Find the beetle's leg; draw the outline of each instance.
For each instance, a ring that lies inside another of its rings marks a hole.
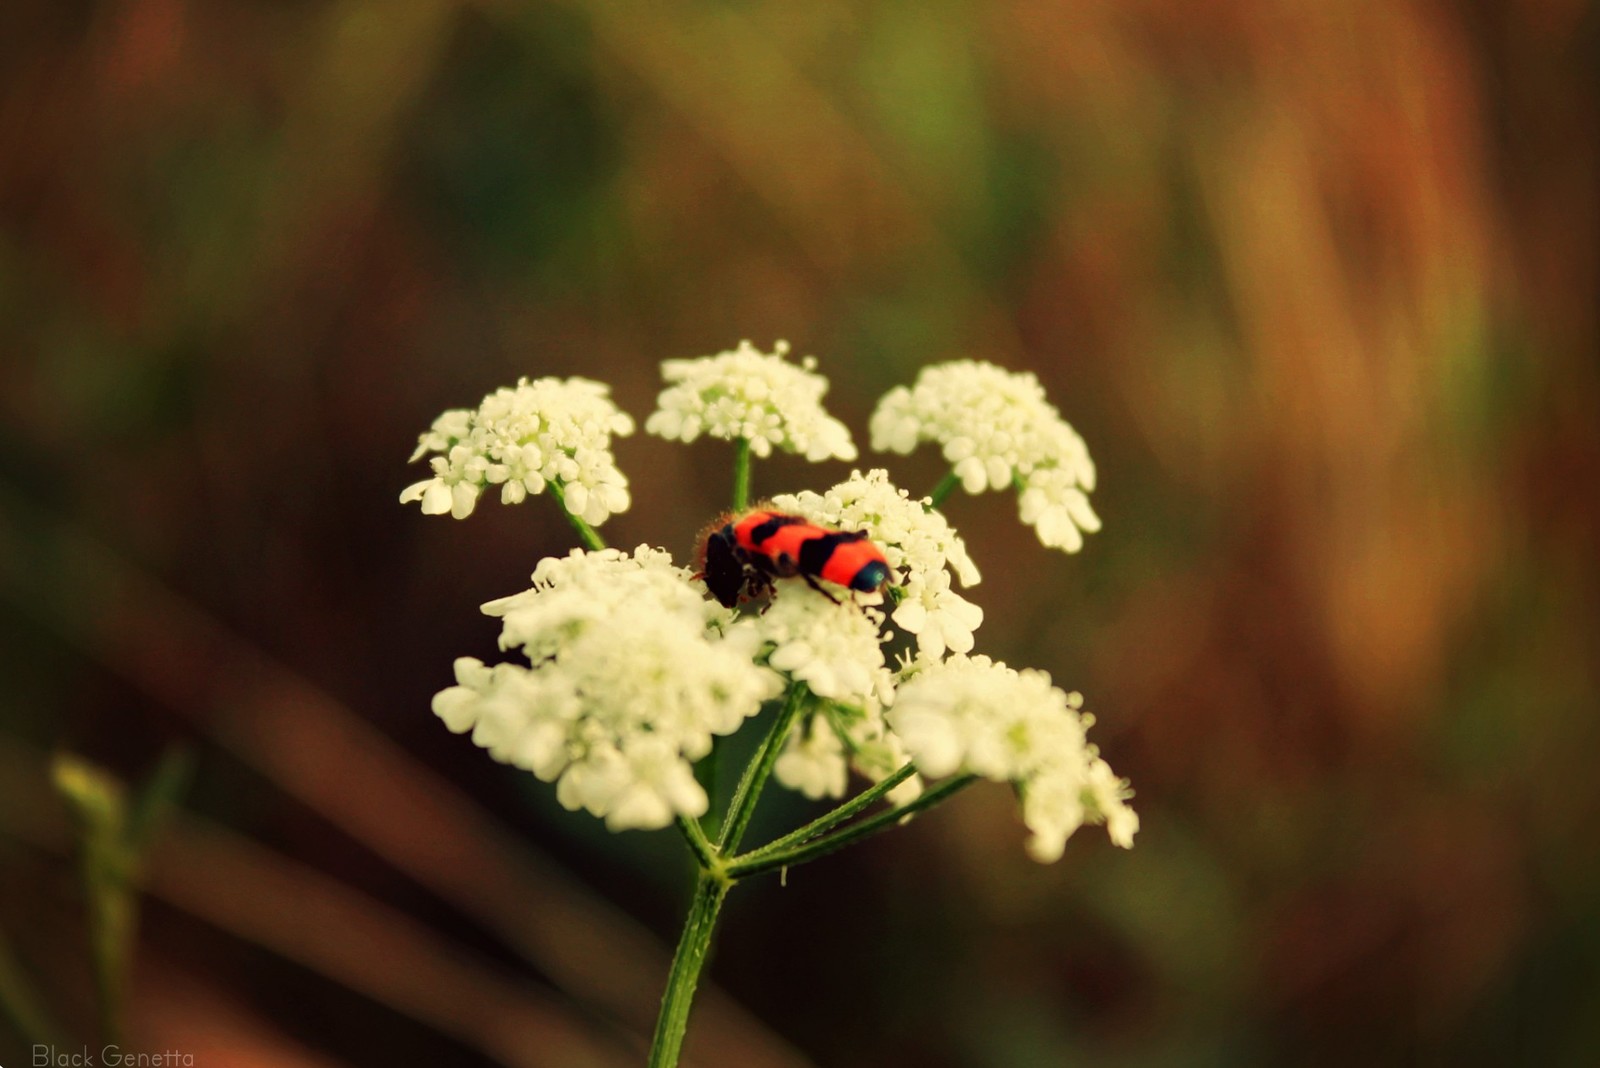
[[[842,603],[841,601],[826,590],[810,574],[802,573],[801,576],[810,587],[832,602],[836,605]]]

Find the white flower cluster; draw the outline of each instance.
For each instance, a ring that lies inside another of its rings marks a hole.
[[[871,696],[886,698],[892,690],[892,680],[882,652],[881,613],[848,601],[832,601],[825,595],[794,582],[773,599],[769,608],[754,620],[761,637],[773,646],[767,660],[771,667],[807,684],[815,696],[857,703]]]
[[[899,689],[887,719],[923,774],[935,778],[963,771],[1016,785],[1022,799],[1023,820],[1032,833],[1027,847],[1034,859],[1048,863],[1060,858],[1067,838],[1083,823],[1105,823],[1112,842],[1129,849],[1140,824],[1136,813],[1124,802],[1132,794],[1085,738],[1091,718],[1081,713],[1082,696],[1054,688],[1047,673],[1031,670],[1017,671],[983,656],[959,657],[915,667]]]
[[[973,633],[983,620],[983,610],[952,589],[952,571],[963,587],[977,584],[981,577],[963,542],[942,514],[891,483],[885,470],[875,469],[866,473],[853,472],[851,478],[822,494],[809,491],[773,498],[774,507],[799,514],[816,523],[842,530],[864,530],[883,551],[891,568],[900,573],[899,602],[891,617],[897,628],[916,636],[921,655],[937,660],[948,650],[964,654],[974,647]]]
[[[787,362],[788,343],[779,341],[773,353],[766,355],[744,340],[737,349],[712,356],[663,361],[663,378],[670,384],[659,396],[657,410],[646,420],[646,432],[671,440],[691,442],[703,434],[727,440],[746,439],[757,457],[767,457],[775,447],[815,462],[835,458],[848,461],[858,456],[847,427],[826,413],[820,402],[828,387],[827,379],[814,372],[815,358],[807,357],[798,365]]]
[[[1013,373],[983,361],[961,360],[922,369],[913,388],[897,387],[881,399],[870,420],[873,449],[908,454],[923,441],[938,442],[966,491],[974,494],[1015,485],[1020,489],[1019,510],[1023,522],[1034,527],[1043,545],[1075,552],[1083,545],[1082,533],[1100,530],[1100,521],[1087,498],[1095,483],[1095,468],[1084,441],[1047,400],[1043,388],[1033,373]]]
[[[470,657],[455,661],[457,684],[435,695],[433,709],[453,732],[465,732],[497,759],[532,771],[541,780],[557,783],[557,798],[569,809],[585,808],[614,830],[665,827],[676,815],[699,817],[709,802],[690,765],[710,751],[712,736],[731,734],[783,687],[781,677],[756,662],[762,639],[751,622],[735,622],[665,552],[640,546],[631,556],[612,549],[541,560],[530,590],[484,605],[485,613],[503,618],[502,649],[522,648],[532,667],[506,662],[489,667]]]
[[[892,569],[892,608],[866,594],[834,598],[797,581],[784,583],[760,614],[725,609],[661,550],[581,552],[540,561],[529,590],[483,606],[502,620],[501,649],[522,651],[528,664],[457,660],[456,684],[435,695],[434,712],[494,756],[556,784],[561,804],[601,816],[612,830],[662,827],[677,817],[698,818],[709,805],[691,765],[789,686],[805,686],[808,701],[773,768],[777,780],[813,799],[844,795],[850,770],[879,782],[913,761],[917,772],[888,794],[895,805],[915,799],[928,779],[967,772],[1016,786],[1034,858],[1053,862],[1080,824],[1105,823],[1113,843],[1130,847],[1140,821],[1125,801],[1132,794],[1087,741],[1080,696],[1059,691],[1042,671],[1020,671],[971,653],[984,612],[955,590],[981,581],[963,541],[927,499],[912,498],[880,469],[860,473],[826,491],[777,496],[770,507],[834,530],[866,532]],[[937,441],[968,492],[1017,485],[1021,515],[1045,544],[1075,551],[1099,524],[1087,497],[1096,476],[1084,442],[1048,403],[1035,377],[962,360],[923,371],[914,387],[888,393],[871,418],[874,447],[905,453],[923,441]],[[491,485],[511,504],[552,485],[571,512],[594,526],[629,504],[627,484],[612,460],[611,437],[634,429],[599,382],[544,378],[490,394],[478,409],[446,412],[421,439],[414,460],[432,454],[433,477],[405,489],[401,502],[420,501],[424,513],[466,516]],[[746,440],[757,457],[779,449],[817,460],[856,457],[848,430],[821,407],[827,385],[810,358],[793,365],[783,342],[769,355],[744,342],[734,351],[662,365],[667,385],[645,427],[651,434],[687,442],[703,435]],[[916,638],[917,654],[892,669],[884,657],[885,623]]]
[[[780,782],[813,800],[843,797],[850,768],[876,783],[903,767],[911,757],[904,746],[884,721],[882,705],[871,697],[859,707],[829,701],[824,709],[796,726],[773,770]],[[894,805],[906,804],[921,794],[923,787],[921,776],[914,775],[888,792],[887,799]]]
[[[535,380],[521,379],[515,387],[502,388],[484,398],[479,408],[446,411],[420,439],[412,461],[431,454],[432,477],[409,486],[401,493],[400,503],[420,502],[424,514],[450,514],[459,520],[471,514],[481,492],[498,484],[503,503],[514,504],[554,483],[561,490],[566,509],[595,527],[630,505],[627,479],[616,467],[611,450],[611,436],[632,434],[634,421],[611,402],[607,385],[585,379],[548,377]]]

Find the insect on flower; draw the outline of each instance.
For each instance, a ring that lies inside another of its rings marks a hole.
[[[800,577],[824,596],[837,600],[817,583],[818,578],[863,593],[878,592],[890,579],[890,568],[881,549],[870,541],[865,532],[830,530],[798,516],[760,507],[742,514],[720,517],[703,535],[699,552],[701,577],[715,598],[726,607],[734,607],[740,600],[772,592],[774,579]]]

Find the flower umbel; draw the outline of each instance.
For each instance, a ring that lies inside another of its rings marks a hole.
[[[677,815],[698,817],[709,802],[690,765],[710,751],[712,735],[731,734],[782,688],[778,675],[754,662],[760,641],[750,622],[735,622],[662,552],[641,546],[631,557],[613,549],[541,560],[531,590],[484,605],[485,613],[503,618],[501,648],[522,648],[532,666],[505,663],[488,667],[469,657],[456,661],[457,684],[434,697],[434,711],[456,732],[472,731],[473,740],[497,759],[529,770],[542,780],[557,783],[560,803],[604,817],[611,830],[664,827]]]
[[[896,387],[881,399],[870,421],[873,449],[908,454],[922,441],[937,442],[968,494],[1017,486],[1021,521],[1034,527],[1043,545],[1076,553],[1083,544],[1082,533],[1100,530],[1100,521],[1086,496],[1095,486],[1096,470],[1083,440],[1047,400],[1043,389],[1033,373],[1014,373],[981,361],[960,360],[923,369],[912,388]]]
[[[664,550],[609,550],[595,526],[630,505],[628,483],[613,461],[611,439],[635,429],[603,384],[578,378],[523,380],[484,398],[478,409],[446,411],[421,438],[413,460],[428,457],[432,474],[400,495],[426,513],[467,517],[490,486],[509,504],[548,490],[587,549],[539,561],[528,590],[482,605],[500,624],[499,646],[514,658],[491,666],[469,656],[455,660],[455,683],[434,696],[433,712],[495,758],[553,784],[560,804],[601,817],[612,831],[678,826],[699,871],[650,1048],[649,1068],[676,1068],[697,983],[725,896],[741,880],[799,865],[902,824],[982,779],[1010,784],[1018,797],[1032,857],[1052,863],[1079,825],[1104,823],[1112,843],[1130,848],[1140,825],[1127,788],[1086,737],[1093,718],[1043,672],[1014,669],[973,652],[984,611],[960,593],[981,579],[966,545],[938,508],[959,481],[970,493],[1011,486],[1019,490],[1019,511],[1045,545],[1076,551],[1100,523],[1088,501],[1096,470],[1081,439],[1048,402],[1036,378],[968,360],[925,369],[913,386],[889,392],[871,418],[873,447],[906,453],[923,441],[938,442],[953,469],[928,498],[912,497],[881,469],[859,472],[822,493],[805,490],[750,504],[752,459],[783,450],[814,461],[856,458],[850,432],[821,406],[828,385],[810,357],[793,364],[783,341],[767,354],[744,342],[731,352],[663,363],[664,388],[645,428],[653,436],[689,442],[703,435],[734,442],[731,514],[750,520],[730,531],[717,519],[704,543],[703,576],[675,565]],[[814,800],[844,798],[818,817],[749,849],[742,844],[769,778]],[[717,744],[766,707],[765,733],[734,782],[725,766],[735,748]],[[851,794],[852,771],[870,782]]]
[[[402,504],[420,501],[424,514],[449,514],[459,519],[471,515],[480,494],[490,486],[500,486],[502,503],[518,503],[555,482],[562,490],[566,509],[593,526],[630,506],[627,480],[617,468],[611,451],[611,437],[632,434],[634,421],[611,402],[608,386],[584,378],[522,380],[486,396],[478,409],[446,411],[420,439],[412,461],[430,455],[433,477],[408,486],[399,497]]]
[[[662,376],[669,384],[658,398],[658,408],[646,421],[646,432],[671,440],[691,442],[703,434],[724,440],[747,440],[756,456],[767,457],[775,448],[816,461],[831,459],[852,460],[858,455],[847,428],[825,412],[820,401],[829,386],[826,378],[814,372],[815,359],[807,356],[797,365],[785,360],[790,345],[780,340],[771,354],[764,354],[744,340],[737,349],[706,357],[663,361]]]
[[[984,656],[956,657],[931,665],[912,665],[911,674],[900,686],[888,720],[924,775],[936,779],[962,770],[995,781],[1015,783],[1023,800],[1023,819],[1032,833],[1027,849],[1037,861],[1052,862],[1061,856],[1066,840],[1081,824],[1106,822],[1112,842],[1128,849],[1138,828],[1138,817],[1124,802],[1131,794],[1085,739],[1092,718],[1081,714],[1082,695],[1060,691],[1043,671],[1013,669]]]

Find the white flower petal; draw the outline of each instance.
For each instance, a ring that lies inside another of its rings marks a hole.
[[[420,495],[421,511],[426,515],[437,515],[451,513],[454,497],[451,487],[441,479],[436,478],[427,484],[425,491]]]
[[[470,515],[474,508],[480,489],[479,485],[469,482],[459,482],[450,487],[451,499],[450,513],[454,518],[463,519]]]
[[[900,629],[912,634],[917,634],[925,628],[928,618],[928,610],[923,604],[917,601],[906,600],[896,609],[891,618]]]

